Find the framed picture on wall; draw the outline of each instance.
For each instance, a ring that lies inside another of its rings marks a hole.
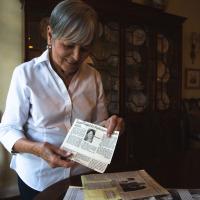
[[[187,68],[185,72],[185,87],[188,89],[200,89],[200,69],[191,68]]]

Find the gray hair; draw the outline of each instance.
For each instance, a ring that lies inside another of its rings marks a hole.
[[[81,0],[65,0],[61,2],[53,9],[53,10],[50,17],[50,26],[52,30],[52,38],[55,39],[59,39],[63,37],[70,41],[74,43],[77,43],[81,45],[88,45],[92,44],[94,40],[98,38],[99,34],[99,26],[98,22],[97,15],[93,8],[92,8]]]

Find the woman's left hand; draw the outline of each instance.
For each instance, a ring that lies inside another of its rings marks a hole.
[[[121,135],[124,131],[124,122],[123,118],[116,116],[118,115],[113,115],[106,120],[101,123],[101,125],[105,127],[106,129],[107,127],[107,133],[110,137],[111,135],[114,131],[119,131]]]

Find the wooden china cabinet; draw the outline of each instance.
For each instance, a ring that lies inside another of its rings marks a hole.
[[[84,0],[89,4],[95,8],[98,13],[102,23],[102,36],[96,44],[91,54],[92,63],[101,73],[105,91],[108,102],[108,109],[110,114],[118,114],[124,117],[126,125],[125,133],[120,138],[114,158],[114,164],[121,162],[130,164],[135,160],[142,162],[145,158],[158,158],[166,154],[175,152],[182,148],[182,140],[180,122],[181,91],[182,45],[182,24],[186,18],[165,13],[161,10],[129,2],[128,0],[115,1],[113,0]],[[26,47],[25,55],[26,61],[40,54],[46,47],[46,30],[47,18],[55,4],[59,2],[58,0],[45,0],[39,1],[25,0],[25,43]]]

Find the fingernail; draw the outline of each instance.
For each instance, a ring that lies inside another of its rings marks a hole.
[[[64,155],[69,156],[73,154],[70,152],[66,152],[66,154]]]

